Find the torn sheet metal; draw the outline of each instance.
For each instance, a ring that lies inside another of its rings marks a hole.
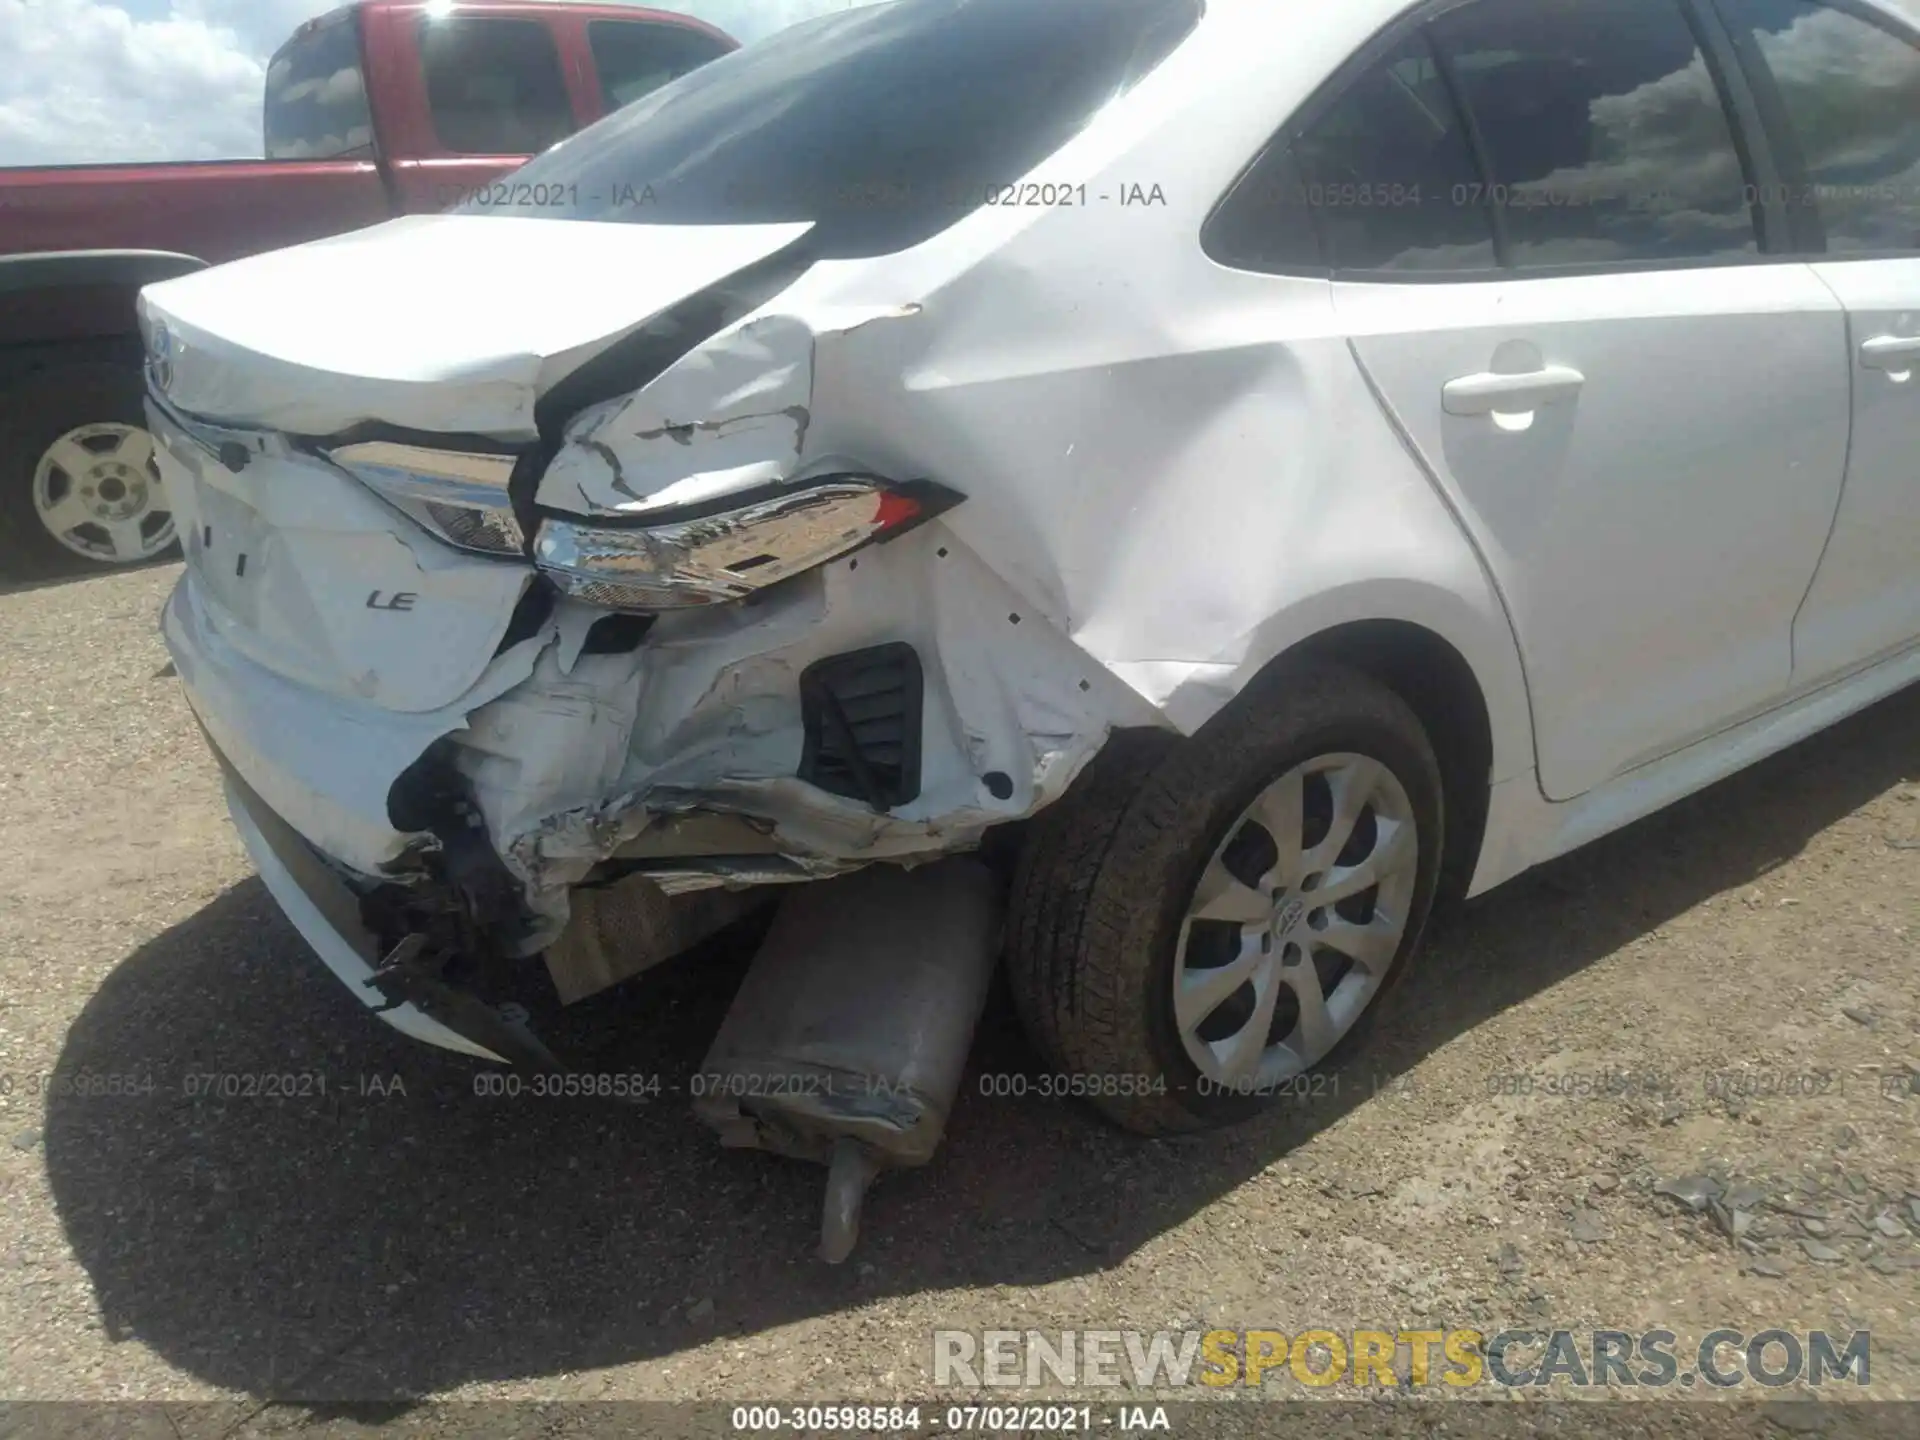
[[[631,656],[584,656],[568,677],[544,656],[530,683],[476,709],[459,741],[461,761],[500,854],[527,883],[534,907],[562,916],[566,888],[662,822],[691,813],[739,815],[804,879],[882,860],[922,861],[975,845],[988,828],[1031,813],[1060,795],[1114,727],[1156,723],[1154,712],[1049,627],[1017,620],[1021,600],[939,523],[800,579],[747,607],[722,607],[663,616]],[[919,798],[884,814],[797,779],[802,739],[797,677],[814,661],[884,640],[907,641],[921,655],[926,685]]]
[[[811,419],[812,331],[792,317],[773,315],[738,325],[693,351],[651,384],[623,402],[599,406],[568,428],[568,443],[550,464],[537,491],[540,504],[590,515],[615,515],[638,519],[668,509],[697,505],[792,475],[803,453]]]
[[[1176,306],[1103,309],[1032,219],[984,212],[947,236],[949,274],[921,275],[921,299],[909,299],[885,262],[823,262],[763,309],[716,333],[627,400],[597,405],[576,423],[539,488],[540,503],[591,517],[708,504],[745,485],[856,469],[896,480],[931,479],[967,497],[958,508],[907,536],[798,577],[745,603],[663,614],[628,654],[584,654],[596,609],[561,601],[523,683],[463,706],[471,721],[453,737],[493,845],[551,927],[565,923],[567,889],[641,837],[659,817],[696,811],[742,817],[801,873],[821,875],[886,859],[916,863],[973,846],[991,826],[1026,817],[1059,796],[1116,726],[1203,724],[1271,653],[1341,620],[1401,614],[1455,637],[1473,661],[1478,611],[1498,605],[1449,514],[1409,471],[1338,342],[1318,339],[1326,296],[1306,282],[1247,291],[1246,311],[1209,317],[1247,343],[1204,347]],[[890,641],[912,644],[927,675],[920,795],[883,814],[800,781],[799,675],[814,661]],[[284,547],[301,574],[353,576],[353,587],[315,583],[302,592],[334,626],[361,604],[359,572],[327,561],[320,540]],[[445,641],[404,617],[383,617],[382,642],[426,656]],[[436,543],[390,511],[380,522],[409,549]],[[1065,354],[1056,328],[1076,302],[1092,313]],[[1249,483],[1243,461],[1249,445],[1271,458],[1272,485]],[[1350,416],[1338,435],[1302,422],[1317,408]],[[435,663],[487,663],[477,636]],[[270,467],[257,465],[231,483],[258,487]]]

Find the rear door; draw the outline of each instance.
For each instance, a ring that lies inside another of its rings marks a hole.
[[[1870,6],[1814,0],[1720,0],[1782,160],[1782,190],[1793,211],[1799,244],[1817,258],[1813,269],[1847,308],[1853,371],[1853,436],[1844,490],[1827,550],[1795,625],[1795,674],[1806,684],[1829,678],[1920,641],[1920,30]]]
[[[1687,0],[1469,0],[1401,31],[1296,142],[1303,190],[1330,251],[1337,307],[1363,369],[1479,544],[1516,622],[1534,710],[1541,786],[1563,800],[1777,703],[1791,685],[1792,618],[1819,561],[1845,469],[1849,407],[1845,316],[1831,291],[1769,229],[1757,170],[1739,122],[1749,98],[1729,88],[1730,52]]]

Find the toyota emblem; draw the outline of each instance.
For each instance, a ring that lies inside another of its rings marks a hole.
[[[156,323],[152,328],[149,345],[148,371],[150,380],[156,389],[163,393],[169,391],[174,381],[174,337],[165,323]]]

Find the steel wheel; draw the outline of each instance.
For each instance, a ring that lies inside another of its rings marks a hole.
[[[1362,754],[1325,754],[1296,766],[1266,787],[1229,828],[1205,868],[1181,926],[1173,973],[1175,1022],[1186,1054],[1205,1080],[1228,1090],[1252,1090],[1275,1086],[1312,1068],[1328,1056],[1381,990],[1412,918],[1421,857],[1414,810],[1405,787],[1386,765]]]
[[[122,565],[150,560],[172,546],[176,534],[155,461],[153,436],[139,426],[112,422],[85,425],[66,431],[43,452],[32,476],[32,501],[35,514],[48,534],[64,549],[95,562]]]

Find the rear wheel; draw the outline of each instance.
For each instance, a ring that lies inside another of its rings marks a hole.
[[[0,564],[11,575],[26,577],[118,568],[150,561],[172,551],[176,537],[154,456],[154,440],[145,427],[140,381],[135,371],[107,365],[88,365],[43,372],[0,399]]]
[[[1193,739],[1157,739],[1150,753],[1099,757],[1074,792],[1043,816],[1016,883],[1008,963],[1021,1016],[1046,1058],[1115,1121],[1148,1135],[1194,1130],[1246,1118],[1282,1097],[1328,1093],[1318,1076],[1341,1066],[1358,1049],[1378,1001],[1408,970],[1434,901],[1444,836],[1442,783],[1433,748],[1414,714],[1392,691],[1359,672],[1317,664],[1270,677]]]

